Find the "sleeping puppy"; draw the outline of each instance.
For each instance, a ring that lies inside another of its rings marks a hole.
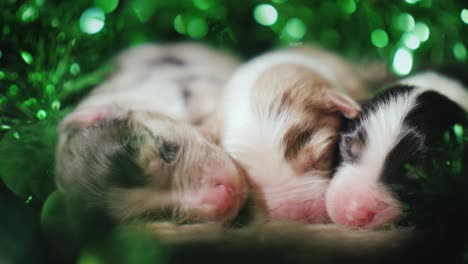
[[[333,177],[326,195],[326,204],[328,213],[332,221],[338,224],[358,228],[370,229],[393,222],[402,215],[402,205],[408,184],[414,176],[404,168],[407,163],[416,165],[421,164],[431,157],[431,146],[442,138],[442,133],[464,119],[468,110],[468,95],[466,79],[455,79],[446,75],[435,72],[424,72],[407,78],[392,86],[364,106],[362,115],[355,121],[350,130],[345,133],[340,142],[340,150],[343,161]]]
[[[351,68],[342,59],[320,49],[304,46],[284,50],[274,51],[258,57],[242,65],[233,75],[228,83],[220,104],[221,109],[218,116],[219,132],[222,146],[245,168],[251,182],[257,205],[266,209],[269,219],[290,220],[311,223],[318,223],[327,221],[324,192],[328,186],[340,131],[345,118],[355,118],[361,109],[347,94],[358,83],[365,88],[364,82],[358,79],[357,75],[346,75],[348,79],[344,79],[341,70]]]
[[[222,223],[232,220],[244,203],[247,186],[241,171],[225,151],[205,137],[197,127],[193,126],[211,114],[224,82],[237,65],[237,60],[204,46],[193,44],[175,44],[171,45],[144,45],[124,52],[116,61],[117,71],[104,83],[93,90],[59,126],[59,140],[56,153],[56,164],[57,186],[79,207],[90,208],[103,213],[116,222],[126,222],[134,220],[151,220],[184,223],[213,221]]]

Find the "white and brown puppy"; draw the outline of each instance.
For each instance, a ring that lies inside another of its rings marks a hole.
[[[393,222],[402,215],[402,202],[408,183],[411,179],[411,174],[405,169],[405,165],[410,163],[415,165],[420,164],[431,157],[431,146],[441,138],[442,133],[465,118],[465,113],[468,109],[468,94],[465,74],[465,82],[436,72],[424,72],[407,78],[390,87],[363,107],[363,113],[342,138],[340,148],[343,160],[332,180],[326,196],[328,213],[334,223],[352,227],[369,229]]]
[[[56,153],[57,184],[60,190],[77,202],[78,206],[93,208],[103,212],[118,223],[136,219],[163,220],[176,223],[213,221],[224,222],[234,218],[244,203],[247,186],[243,176],[236,165],[225,151],[205,137],[192,123],[199,123],[213,112],[224,82],[237,65],[236,60],[215,50],[196,44],[175,44],[171,45],[146,45],[130,49],[117,58],[117,71],[105,82],[93,90],[59,126],[59,140]]]
[[[340,131],[345,117],[354,119],[358,114],[361,108],[346,94],[355,88],[357,83],[364,88],[364,83],[354,74],[341,74],[346,69],[352,72],[349,65],[338,57],[319,49],[303,46],[290,49],[275,51],[260,56],[241,66],[234,74],[228,83],[221,104],[218,120],[222,146],[242,165],[248,174],[256,194],[257,204],[264,207],[270,219],[290,220],[313,223],[328,221],[325,206],[325,191],[328,186]]]

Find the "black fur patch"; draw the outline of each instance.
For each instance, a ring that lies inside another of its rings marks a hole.
[[[452,127],[456,122],[462,122],[465,116],[465,113],[463,109],[455,103],[446,97],[434,91],[426,91],[418,96],[416,99],[416,106],[413,110],[409,112],[404,121],[404,125],[415,128],[422,132],[425,135],[427,139],[425,143],[430,144],[441,138],[443,132]]]
[[[462,122],[465,114],[463,110],[458,105],[439,93],[432,91],[428,91],[419,95],[416,99],[415,106],[407,115],[403,121],[403,128],[409,132],[402,137],[397,144],[388,154],[385,161],[380,179],[388,187],[401,198],[407,190],[408,183],[411,179],[411,175],[405,167],[407,164],[418,165],[426,161],[430,156],[432,146],[442,139],[442,134],[453,126],[456,122]]]
[[[377,96],[363,104],[362,108],[362,112],[359,118],[352,122],[342,136],[340,143],[340,159],[345,162],[352,163],[358,162],[362,153],[361,152],[367,141],[367,137],[366,128],[364,124],[367,118],[375,113],[378,108],[384,104],[387,104],[393,98],[406,95],[410,93],[414,90],[414,87],[406,85],[397,85],[389,86]]]

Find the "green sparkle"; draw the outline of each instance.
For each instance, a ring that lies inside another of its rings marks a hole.
[[[254,10],[254,17],[257,22],[258,23],[265,26],[270,26],[274,24],[277,21],[278,17],[278,13],[276,9],[272,6],[268,4],[261,4],[257,6],[256,6]]]
[[[3,80],[5,77],[5,73],[2,71],[0,71],[0,80]]]
[[[32,200],[32,196],[30,195],[27,199],[25,203],[25,204],[29,204]]]
[[[459,42],[453,46],[453,53],[456,58],[461,61],[462,61],[466,60],[467,56],[467,50],[463,43]]]
[[[14,133],[13,131],[13,136],[15,139],[19,139],[20,137],[19,133],[16,131]]]
[[[187,27],[187,32],[189,36],[196,39],[200,39],[204,37],[208,32],[208,26],[206,22],[203,18],[193,18],[188,22]]]
[[[0,129],[4,130],[8,130],[12,128],[11,126],[7,125],[2,125],[1,124]]]
[[[464,131],[463,126],[462,126],[459,124],[455,124],[453,128],[456,138],[459,144],[461,144],[463,143]]]
[[[373,44],[375,46],[379,48],[383,48],[387,46],[389,41],[387,33],[382,29],[376,29],[372,32],[371,37],[371,41]]]
[[[41,110],[38,111],[36,115],[36,117],[40,120],[41,120],[45,119],[47,115],[46,111],[41,109]]]
[[[356,10],[356,5],[354,1],[352,0],[339,0],[338,4],[343,12],[347,14],[351,14],[355,12]]]
[[[419,2],[420,1],[422,0],[405,0],[406,3],[411,4],[415,4]]]
[[[414,50],[418,48],[419,48],[420,44],[420,40],[414,34],[407,32],[402,36],[402,40],[406,47],[410,49]]]
[[[460,17],[462,21],[466,24],[468,24],[468,9],[463,9],[460,14]]]
[[[52,18],[51,25],[53,28],[57,28],[60,24],[59,20],[56,18],[54,18],[53,20]]]
[[[51,84],[47,84],[49,85],[46,85],[45,89],[45,93],[50,96],[51,95],[55,94],[55,87]]]
[[[25,51],[20,51],[21,56],[24,61],[28,64],[31,64],[33,62],[33,58],[31,54],[29,52]]]
[[[97,33],[103,29],[105,22],[105,15],[103,10],[99,8],[95,7],[91,8],[89,8],[83,12],[80,18],[80,28],[82,32],[89,34],[93,34]]]
[[[117,7],[119,3],[119,0],[95,0],[95,5],[103,10],[104,12],[109,13],[113,12]]]
[[[35,0],[35,4],[38,6],[43,6],[45,1],[46,0]]]
[[[144,23],[148,21],[153,15],[156,11],[157,5],[159,1],[151,0],[139,0],[137,1],[131,1],[132,3],[132,8],[135,14],[141,23]]]
[[[193,0],[194,5],[199,9],[204,11],[209,9],[215,4],[214,1],[215,0]]]
[[[415,21],[412,15],[408,13],[402,13],[396,17],[395,24],[396,27],[402,31],[409,31],[413,29],[415,25]]]
[[[29,108],[33,107],[38,105],[38,102],[36,98],[29,98],[23,102],[22,105]]]
[[[174,19],[173,25],[175,30],[179,33],[182,34],[186,34],[186,28],[184,16],[182,14],[178,14]]]
[[[413,31],[415,35],[420,41],[420,42],[424,42],[428,40],[430,35],[430,31],[428,26],[423,22],[419,22],[417,23],[416,23],[414,28]]]
[[[60,110],[60,107],[61,105],[59,101],[56,100],[52,102],[51,107],[52,110]]]
[[[80,72],[80,68],[79,64],[75,63],[73,63],[70,67],[70,73],[75,76],[79,74]]]
[[[18,15],[22,21],[28,23],[32,22],[36,20],[39,14],[37,9],[33,6],[28,4],[24,4],[18,11]]]
[[[449,166],[451,165],[451,162],[450,161],[446,161],[446,165]]]
[[[302,20],[298,18],[293,18],[289,19],[285,26],[285,29],[288,34],[293,38],[297,40],[298,40],[302,39],[305,35],[307,30],[306,26]]]
[[[10,85],[8,92],[10,96],[15,96],[17,95],[19,91],[19,87],[15,84],[11,84],[13,85]]]
[[[403,48],[399,48],[395,54],[392,67],[393,67],[393,71],[398,75],[406,75],[410,73],[412,68],[413,62],[413,58],[412,53],[407,50]]]

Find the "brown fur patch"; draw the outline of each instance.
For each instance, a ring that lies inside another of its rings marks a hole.
[[[284,157],[291,162],[296,171],[304,171],[306,167],[313,167],[319,160],[326,152],[329,144],[334,147],[338,138],[338,134],[343,121],[341,115],[327,97],[327,92],[332,86],[320,75],[306,67],[294,64],[281,64],[272,67],[261,74],[254,84],[252,92],[252,102],[259,117],[267,118],[279,122],[289,122],[286,126],[288,128],[283,137],[281,142],[284,148]],[[287,113],[291,120],[286,121],[280,118],[282,113]],[[329,162],[325,162],[327,166],[320,166],[327,171]],[[317,133],[321,135],[319,139],[313,140]],[[308,144],[307,152],[303,148]],[[333,140],[324,140],[331,137]]]

